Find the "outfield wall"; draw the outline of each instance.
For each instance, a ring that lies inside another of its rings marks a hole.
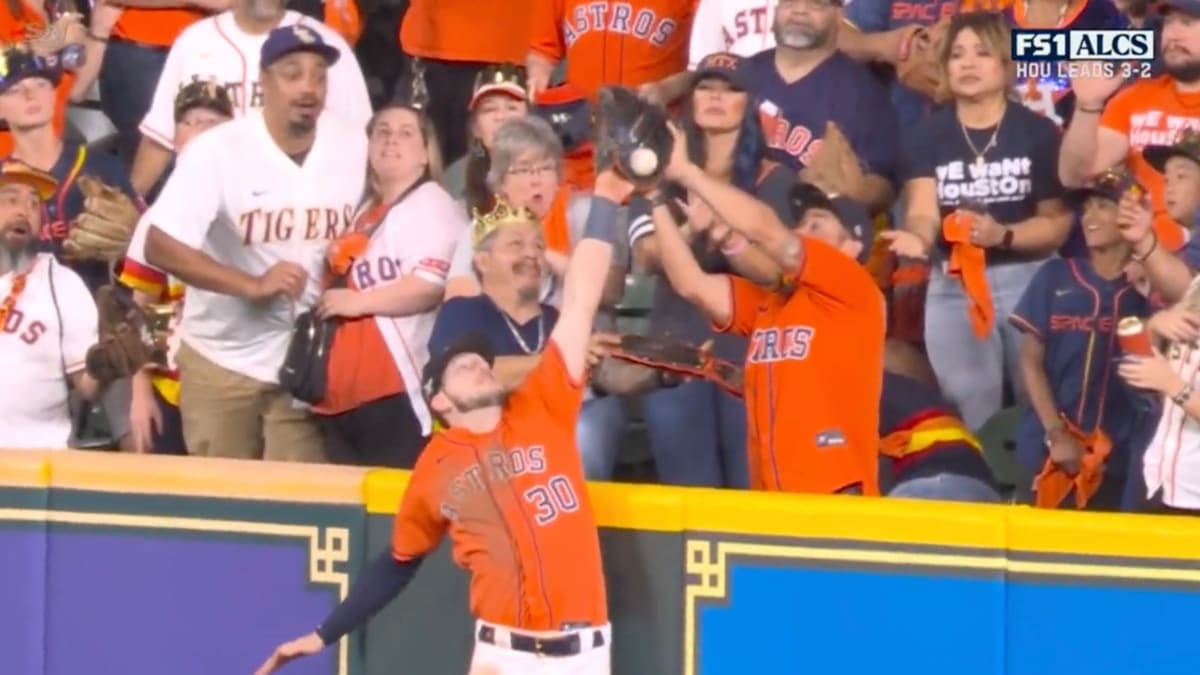
[[[600,523],[614,627],[614,672],[618,675],[742,675],[751,664],[760,673],[857,673],[987,675],[1191,673],[1200,657],[1193,623],[1200,614],[1200,524],[1189,518],[1034,512],[1028,508],[941,504],[855,498],[812,498],[594,483],[591,491]],[[311,628],[344,594],[361,561],[388,546],[392,513],[408,479],[405,472],[99,453],[3,451],[0,458],[0,673],[7,675],[206,675],[251,672],[274,644]],[[423,567],[414,585],[358,638],[284,671],[298,675],[463,675],[471,646],[465,579],[443,550]]]

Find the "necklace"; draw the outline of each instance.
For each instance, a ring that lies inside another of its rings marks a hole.
[[[6,327],[9,319],[21,295],[25,289],[27,280],[29,275],[29,271],[14,274],[12,282],[12,286],[8,294],[0,304],[0,332]]]
[[[985,157],[986,153],[995,147],[1000,129],[1004,120],[1003,113],[1001,118],[992,132],[986,144],[982,149],[978,149],[972,140],[966,126],[960,121],[959,123],[963,136],[971,151],[975,156],[974,163],[976,167],[982,168],[985,163]]]
[[[542,352],[544,344],[545,333],[544,314],[539,315],[537,321],[538,335],[536,344],[533,349],[525,342],[518,329],[518,328],[505,312],[501,311],[501,315],[505,322],[511,334],[525,354],[533,354]]]

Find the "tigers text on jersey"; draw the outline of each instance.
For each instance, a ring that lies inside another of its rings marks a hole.
[[[166,148],[173,149],[175,98],[182,87],[195,80],[214,81],[224,86],[231,96],[235,118],[262,107],[262,93],[260,79],[260,52],[268,34],[252,35],[244,33],[236,24],[231,10],[197,22],[186,29],[171,48],[159,79],[151,105],[139,128],[141,133]],[[335,31],[294,11],[286,11],[279,26],[302,23],[317,32],[326,43],[338,48],[342,55],[328,72],[327,108],[342,116],[350,123],[365,127],[372,110],[364,78],[353,51]]]
[[[690,36],[689,55],[689,68],[694,69],[706,55],[721,52],[730,52],[746,57],[776,46],[772,29],[776,0],[700,0]]]
[[[296,315],[316,302],[327,244],[351,229],[355,208],[363,193],[367,155],[365,128],[327,113],[319,118],[314,144],[300,165],[285,153],[271,139],[260,111],[253,111],[244,118],[221,124],[198,136],[179,155],[175,169],[154,206],[152,225],[191,248],[202,250],[217,261],[257,277],[278,262],[292,261],[308,269],[308,288],[297,304],[281,297],[264,304],[251,304],[242,299],[189,287],[182,325],[182,340],[215,364],[263,382],[276,383]]]
[[[71,431],[71,419],[68,407],[67,374],[83,370],[87,350],[97,342],[97,312],[94,300],[78,274],[56,262],[49,254],[40,254],[25,277],[24,289],[17,294],[15,305],[0,330],[0,367],[12,385],[0,390],[0,448],[57,449],[66,447]],[[11,272],[0,276],[0,298],[9,298],[17,275]]]

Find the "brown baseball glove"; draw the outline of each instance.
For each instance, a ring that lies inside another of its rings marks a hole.
[[[935,102],[940,103],[948,100],[949,96],[943,85],[943,73],[939,58],[945,42],[950,22],[950,18],[944,18],[931,27],[917,29],[902,46],[900,56],[896,64],[897,79],[908,88],[918,92]]]
[[[637,335],[622,335],[619,346],[611,350],[608,355],[614,358],[639,364],[652,368],[688,376],[707,379],[740,398],[743,394],[743,375],[741,367],[712,356],[707,348],[672,339]]]
[[[828,122],[820,145],[800,175],[803,180],[817,187],[827,195],[836,196],[854,194],[861,185],[865,177],[862,165],[849,142],[835,122]]]
[[[118,379],[131,376],[147,364],[151,359],[153,348],[147,336],[147,330],[143,313],[134,303],[127,291],[108,285],[97,290],[96,298],[99,321],[99,342],[88,350],[86,357],[86,369],[89,375],[104,385]]]
[[[78,180],[78,184],[85,197],[84,210],[69,231],[64,244],[64,252],[75,260],[99,260],[111,262],[121,259],[125,255],[140,215],[139,210],[132,200],[117,188],[107,185],[93,176],[83,175]]]

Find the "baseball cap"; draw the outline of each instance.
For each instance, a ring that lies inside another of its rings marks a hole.
[[[1069,191],[1066,196],[1066,200],[1074,207],[1079,206],[1090,197],[1097,196],[1119,203],[1126,193],[1137,184],[1131,175],[1121,167],[1107,170],[1079,188]]]
[[[752,77],[750,73],[750,61],[739,55],[727,52],[719,52],[710,54],[702,59],[693,73],[690,86],[694,88],[701,80],[714,78],[723,79],[735,88],[744,91],[752,90]]]
[[[444,376],[448,367],[456,357],[466,354],[476,354],[485,360],[489,366],[494,365],[495,355],[490,342],[484,335],[478,332],[469,332],[452,342],[441,352],[432,356],[425,366],[422,372],[422,391],[426,399],[430,399],[442,389]]]
[[[180,121],[187,112],[193,109],[200,108],[209,109],[227,117],[233,117],[232,102],[227,90],[216,82],[208,81],[194,81],[181,88],[175,99],[174,106],[174,114],[176,122]]]
[[[284,57],[293,53],[305,51],[317,54],[325,59],[326,65],[333,65],[340,57],[340,52],[335,46],[329,45],[315,29],[302,23],[276,28],[269,33],[261,49],[260,58],[260,67],[265,69]]]
[[[518,100],[525,100],[527,96],[526,79],[526,72],[523,67],[513,64],[497,64],[487,66],[477,75],[474,83],[472,96],[468,105],[468,110],[473,111],[483,97],[496,93],[502,93]]]
[[[0,185],[12,183],[19,183],[31,187],[38,195],[41,200],[45,201],[51,198],[57,189],[58,183],[54,177],[17,160],[6,160],[0,167]]]
[[[579,147],[589,139],[591,132],[591,108],[586,96],[577,86],[570,84],[564,84],[542,91],[535,96],[533,113],[548,122],[560,138],[565,152],[569,152]]]
[[[1164,15],[1176,10],[1181,11],[1189,15],[1200,16],[1200,0],[1164,0],[1155,6],[1158,14]]]
[[[873,242],[873,227],[869,209],[861,203],[844,196],[831,197],[814,185],[799,181],[791,189],[789,194],[793,223],[798,225],[809,210],[820,209],[833,213],[852,238],[860,242],[862,246],[858,259],[860,263],[865,263],[870,255]]]
[[[22,80],[37,77],[45,79],[57,86],[60,80],[62,72],[61,65],[57,57],[49,58],[38,56],[27,49],[13,47],[5,49],[0,54],[0,94]]]
[[[1159,173],[1163,173],[1167,161],[1174,157],[1184,157],[1200,165],[1200,132],[1187,127],[1177,134],[1173,143],[1169,145],[1152,145],[1144,147],[1142,154],[1145,161]]]

